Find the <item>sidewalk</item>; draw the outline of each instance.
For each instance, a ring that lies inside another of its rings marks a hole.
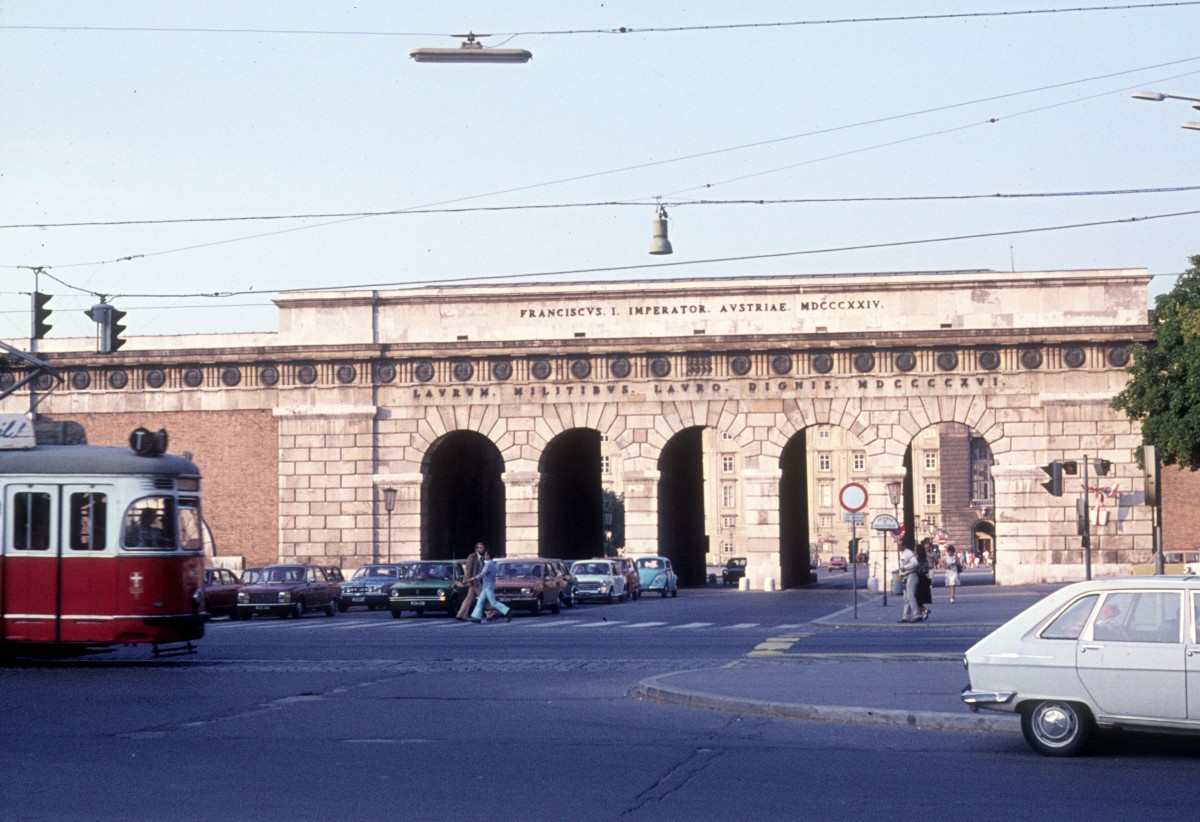
[[[966,628],[961,652],[921,652],[918,642],[904,641],[893,653],[804,653],[804,631],[767,640],[746,656],[721,667],[665,674],[641,681],[629,694],[635,698],[696,708],[774,717],[914,728],[1019,732],[1018,716],[991,712],[971,713],[958,696],[967,679],[961,655],[973,641],[1061,586],[1055,585],[999,587],[965,586],[953,605],[943,594],[933,604],[929,623],[898,624],[903,598],[889,594],[887,607],[881,605],[881,596],[860,591],[856,617],[853,605],[811,622],[815,631],[894,629],[913,640],[933,626]],[[852,604],[851,591],[846,589],[846,601]]]

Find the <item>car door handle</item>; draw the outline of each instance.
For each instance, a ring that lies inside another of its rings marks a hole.
[[[1100,645],[1092,645],[1082,645],[1080,648],[1080,652],[1083,653],[1089,650],[1097,651],[1102,650],[1104,646]]]

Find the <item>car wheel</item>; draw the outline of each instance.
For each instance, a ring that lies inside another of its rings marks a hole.
[[[396,608],[391,608],[391,617],[397,619],[401,618],[402,609]]]
[[[298,601],[293,604],[290,612],[290,616],[295,619],[298,619],[303,617],[305,611],[305,607],[303,601]]]
[[[607,599],[608,604],[613,604],[615,600],[614,594],[610,588]]]
[[[540,594],[539,597],[534,600],[531,611],[533,617],[537,617],[541,615],[542,611],[542,602]]]
[[[325,606],[324,612],[327,617],[334,617],[338,612],[337,600],[332,600]]]
[[[673,597],[677,597],[678,595],[678,589],[679,588],[675,587],[671,589],[671,596]]]
[[[551,613],[556,615],[561,612],[561,597],[556,597],[553,604],[550,607]]]
[[[1086,744],[1091,734],[1093,722],[1086,708],[1070,702],[1052,700],[1037,702],[1023,709],[1021,713],[1021,726],[1025,740],[1034,751],[1047,756],[1072,756],[1078,754]]]

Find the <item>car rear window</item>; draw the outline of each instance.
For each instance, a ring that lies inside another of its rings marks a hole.
[[[1075,601],[1050,622],[1042,631],[1040,635],[1043,639],[1077,640],[1081,633],[1099,597],[1096,593]]]

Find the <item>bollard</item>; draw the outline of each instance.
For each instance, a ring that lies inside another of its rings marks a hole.
[[[776,585],[776,581],[773,577],[769,577],[764,580],[764,591],[771,592],[777,590]]]
[[[742,577],[738,582],[738,591],[750,591],[750,583],[748,578]]]

